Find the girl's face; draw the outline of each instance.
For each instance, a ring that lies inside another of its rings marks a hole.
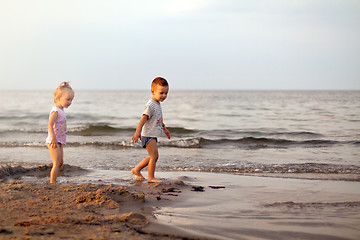
[[[60,108],[61,109],[68,108],[71,104],[74,97],[74,92],[70,90],[66,90],[68,91],[64,91],[63,93],[57,101],[56,106]]]
[[[151,92],[153,96],[152,95],[152,99],[158,102],[163,102],[167,97],[167,95],[169,90],[169,86],[161,86],[159,85],[154,88],[156,89],[152,89]]]

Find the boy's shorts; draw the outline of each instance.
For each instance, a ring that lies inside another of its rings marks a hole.
[[[147,144],[153,139],[155,139],[157,143],[157,138],[155,137],[147,137],[141,136],[141,141],[143,149],[144,148],[146,148]]]

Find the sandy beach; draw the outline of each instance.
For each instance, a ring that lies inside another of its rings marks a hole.
[[[158,176],[165,182],[158,184],[136,181],[129,172],[108,170],[91,171],[65,164],[57,185],[47,184],[50,165],[45,165],[29,169],[19,167],[1,167],[0,172],[1,179],[0,186],[0,239],[225,239],[358,239],[360,235],[360,183],[356,181],[338,181],[326,180],[292,179],[267,176],[252,176],[191,172],[159,172]]]
[[[145,183],[134,181],[131,187],[108,184],[60,184],[37,183],[18,180],[5,179],[11,174],[11,178],[21,178],[23,174],[44,178],[51,166],[40,166],[30,170],[20,167],[1,168],[0,176],[4,178],[0,180],[0,239],[201,239],[172,228],[155,222],[154,209],[170,204],[180,194],[183,189],[190,188],[181,181],[158,183]],[[63,175],[72,167],[65,164]]]

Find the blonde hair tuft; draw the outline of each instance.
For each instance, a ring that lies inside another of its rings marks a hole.
[[[55,104],[58,98],[59,99],[62,95],[64,91],[68,91],[69,90],[73,92],[73,90],[70,85],[69,83],[71,82],[63,82],[55,89],[54,94],[54,100]]]

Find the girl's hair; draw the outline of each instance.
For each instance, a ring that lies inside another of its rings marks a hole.
[[[63,93],[64,91],[69,90],[73,92],[73,90],[69,84],[69,82],[63,82],[55,89],[54,94],[54,100],[55,104],[58,98],[59,99]]]

